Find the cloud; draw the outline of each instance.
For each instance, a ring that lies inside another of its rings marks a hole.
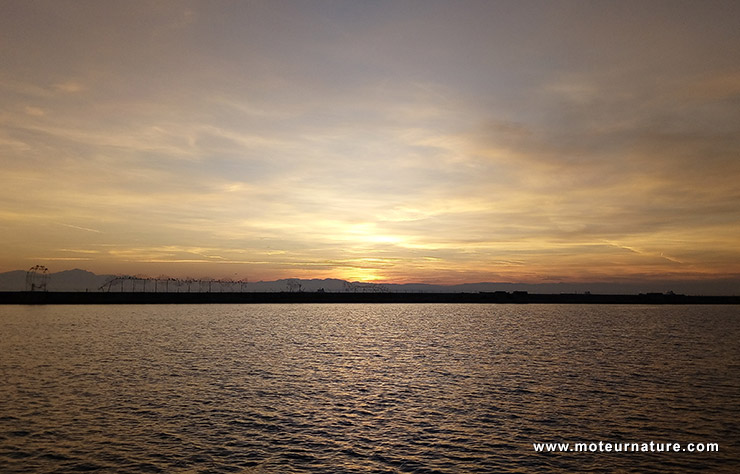
[[[57,83],[53,85],[53,89],[65,93],[77,93],[82,91],[86,88],[80,83],[75,81],[70,80],[61,83]]]
[[[37,107],[30,106],[26,106],[25,108],[25,112],[27,115],[39,117],[43,116],[47,113],[42,109]]]
[[[63,223],[57,223],[60,225],[70,228],[84,231],[89,232],[97,233],[101,233],[102,232],[98,230],[85,227],[77,226],[69,224]]]
[[[0,21],[17,46],[0,50],[6,66],[0,76],[5,111],[0,112],[1,219],[10,225],[0,235],[11,242],[0,263],[10,266],[16,255],[45,255],[69,258],[62,249],[79,248],[101,265],[180,264],[188,270],[240,264],[266,277],[351,275],[407,281],[411,279],[570,279],[737,272],[737,202],[738,99],[737,52],[724,47],[737,35],[723,16],[725,5],[639,6],[610,5],[605,9],[564,4],[470,2],[463,7],[446,3],[402,4],[351,3],[340,7],[296,3],[213,5],[162,2],[142,10],[48,6],[37,14],[15,4],[17,22]],[[52,221],[63,223],[52,238],[43,227]],[[35,27],[55,18],[47,32]]]

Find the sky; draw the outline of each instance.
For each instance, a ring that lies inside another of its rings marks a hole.
[[[127,1],[0,0],[0,272],[45,265],[52,271],[81,268],[100,273],[162,275],[267,280],[290,277],[449,284],[481,281],[541,283],[561,282],[740,279],[740,4],[736,1],[435,1],[279,1]]]

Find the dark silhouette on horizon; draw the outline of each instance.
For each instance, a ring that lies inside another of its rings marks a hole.
[[[436,303],[459,304],[463,303],[496,304],[711,304],[740,304],[740,296],[691,296],[672,293],[647,293],[628,295],[611,295],[586,293],[572,294],[536,294],[523,291],[506,292],[450,293],[429,292],[421,293],[377,292],[373,293],[327,292],[322,289],[314,292],[199,292],[195,293],[129,292],[0,292],[0,304],[300,304],[335,303]]]

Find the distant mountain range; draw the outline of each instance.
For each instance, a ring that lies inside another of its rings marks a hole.
[[[703,280],[648,281],[637,283],[614,283],[604,282],[582,283],[541,283],[537,284],[484,282],[453,285],[437,285],[416,283],[406,284],[385,284],[354,282],[336,279],[283,279],[274,281],[240,282],[230,282],[215,280],[158,280],[112,275],[100,275],[80,269],[76,269],[47,274],[46,285],[48,291],[94,292],[98,291],[217,292],[242,291],[255,292],[314,292],[318,291],[335,292],[473,293],[503,291],[509,292],[520,291],[543,294],[577,293],[610,294],[633,294],[653,292],[665,293],[670,291],[690,295],[740,295],[740,281],[735,279]],[[27,271],[17,270],[0,274],[0,291],[26,291]]]

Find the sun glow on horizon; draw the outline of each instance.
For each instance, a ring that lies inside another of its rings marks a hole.
[[[237,272],[255,279],[332,278],[374,282],[603,281],[674,279],[740,279],[740,193],[738,73],[740,35],[732,2],[650,3],[638,18],[620,3],[608,3],[571,15],[573,7],[557,2],[537,3],[513,2],[434,3],[412,0],[413,9],[382,2],[355,2],[318,8],[300,1],[239,3],[230,6],[200,1],[184,6],[175,2],[132,10],[127,4],[91,4],[70,14],[68,4],[15,2],[12,14],[0,17],[5,42],[0,43],[0,165],[0,272],[53,262],[60,270],[83,266],[96,273],[220,277]],[[423,20],[412,12],[427,9]],[[650,49],[640,39],[651,35]]]

